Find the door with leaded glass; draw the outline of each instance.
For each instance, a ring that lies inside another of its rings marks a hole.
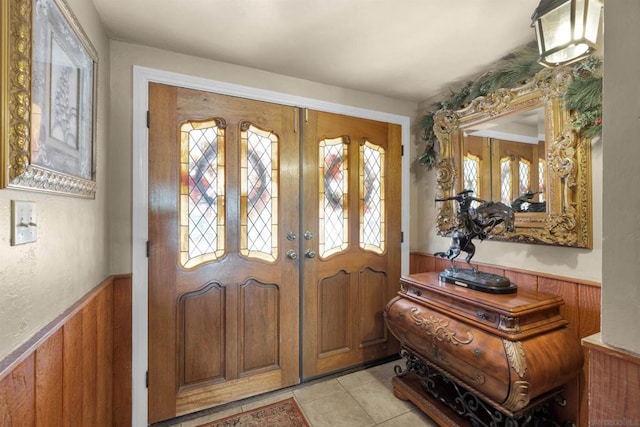
[[[301,249],[303,276],[303,379],[373,361],[398,352],[398,344],[388,333],[383,320],[383,308],[399,289],[401,229],[401,126],[392,124],[309,110],[305,115],[303,131],[303,236]]]
[[[299,135],[296,131],[298,110],[294,108],[151,83],[149,94],[149,422],[155,422],[297,383],[299,379],[299,261],[290,254],[297,250],[298,240],[289,240],[299,227]]]

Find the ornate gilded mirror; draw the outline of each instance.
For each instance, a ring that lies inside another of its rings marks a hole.
[[[476,98],[459,110],[441,109],[435,113],[433,130],[440,144],[440,158],[437,164],[437,198],[450,197],[465,189],[472,189],[477,197],[485,200],[502,201],[516,210],[516,230],[492,237],[499,240],[589,248],[592,244],[591,209],[591,172],[590,139],[582,137],[573,130],[569,111],[565,109],[562,94],[572,77],[567,68],[543,69],[524,84],[510,89],[500,89],[487,95]],[[451,201],[440,203],[437,221],[438,235],[449,235],[456,226],[455,204]]]

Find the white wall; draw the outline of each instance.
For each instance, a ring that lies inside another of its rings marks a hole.
[[[111,123],[110,178],[113,189],[110,200],[112,208],[110,213],[112,246],[111,255],[113,273],[125,273],[131,271],[131,250],[132,232],[131,228],[132,194],[131,190],[132,176],[131,156],[132,150],[132,67],[136,65],[260,89],[345,105],[412,117],[416,115],[417,103],[400,101],[377,95],[340,88],[239,66],[118,41],[111,41]]]
[[[637,328],[640,317],[640,203],[640,175],[639,171],[640,155],[640,46],[636,41],[640,39],[640,3],[636,0],[607,1],[605,8],[603,128],[604,197],[603,202],[604,220],[603,239],[602,338],[604,343],[640,354],[640,335]]]
[[[98,188],[95,200],[91,200],[4,189],[0,191],[0,361],[7,355],[106,278],[109,272],[107,259],[109,255],[107,208],[106,202],[108,190],[107,169],[107,150],[109,111],[108,107],[109,97],[108,87],[110,67],[109,54],[109,43],[92,2],[85,0],[67,0],[83,28],[98,52],[99,57],[97,125],[97,182]],[[19,246],[10,246],[10,212],[11,200],[35,200],[38,228],[37,242]]]

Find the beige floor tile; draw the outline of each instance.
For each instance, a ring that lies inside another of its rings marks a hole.
[[[337,379],[344,388],[348,390],[373,381],[377,381],[382,378],[384,378],[380,376],[380,373],[371,369],[358,371],[353,373],[338,377]]]
[[[304,414],[312,427],[367,427],[375,425],[374,421],[370,418],[349,393],[345,391],[341,391],[322,398],[301,404]]]
[[[395,376],[394,367],[399,365],[403,370],[406,366],[406,362],[401,359],[400,360],[396,360],[388,363],[370,368],[371,371],[374,372],[374,375],[378,375],[381,377],[387,378]]]
[[[349,392],[365,411],[377,424],[388,420],[410,411],[415,407],[411,403],[398,399],[394,396],[392,392],[384,382],[389,382],[388,378],[381,381],[375,381],[350,389]]]
[[[344,391],[344,389],[340,383],[335,379],[329,380],[302,386],[298,389],[293,390],[293,393],[296,399],[299,403],[307,402],[331,395],[340,392]]]
[[[294,396],[292,391],[285,391],[287,392],[273,394],[263,398],[254,401],[248,402],[242,405],[242,411],[248,411],[259,407],[264,406],[284,400],[285,400]]]
[[[405,413],[397,417],[396,417],[377,425],[379,427],[437,427],[436,423],[424,414],[419,411],[410,411],[412,412]]]

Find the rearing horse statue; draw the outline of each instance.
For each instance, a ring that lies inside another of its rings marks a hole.
[[[481,240],[486,239],[497,225],[504,224],[505,231],[514,231],[515,216],[512,208],[501,202],[489,202],[470,196],[473,190],[464,190],[455,196],[435,200],[440,201],[455,200],[458,204],[457,212],[458,220],[458,226],[452,235],[450,248],[445,252],[438,252],[433,255],[449,259],[455,270],[454,260],[463,252],[467,253],[466,261],[473,271],[478,271],[470,262],[475,253],[475,246],[472,241],[475,237]],[[475,201],[481,203],[476,209],[470,205]]]

